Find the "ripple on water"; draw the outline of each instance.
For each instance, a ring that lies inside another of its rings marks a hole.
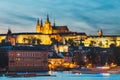
[[[13,78],[9,77],[4,77],[6,76],[0,77],[0,80],[120,80],[120,74],[110,74],[106,73],[98,74],[83,74],[79,73],[81,74],[76,73],[78,74],[74,73],[74,74],[70,72],[52,72],[49,74],[53,75],[57,75],[55,76],[45,76],[31,77],[14,77],[16,78],[12,77]]]

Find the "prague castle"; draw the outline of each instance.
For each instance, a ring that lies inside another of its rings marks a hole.
[[[42,19],[41,21],[37,20],[36,28],[36,32],[30,33],[31,32],[27,33],[29,32],[21,33],[12,33],[12,32],[9,28],[7,34],[0,34],[0,42],[1,44],[10,43],[13,45],[40,45],[38,44],[46,45],[50,45],[54,42],[56,41],[61,44],[65,44],[69,41],[71,41],[77,45],[80,45],[78,44],[83,43],[85,47],[86,46],[92,46],[105,48],[109,48],[110,46],[110,45],[114,44],[116,46],[120,46],[120,35],[104,35],[102,31],[102,29],[99,29],[97,33],[97,35],[91,35],[87,36],[86,33],[82,32],[74,32],[70,31],[68,27],[66,26],[56,26],[56,22],[54,20],[53,26],[51,23],[49,19],[49,18],[48,14],[46,20],[43,24]]]
[[[39,23],[39,19],[38,19],[36,27],[36,32],[39,33],[47,34],[60,33],[69,32],[69,28],[68,30],[67,26],[56,26],[55,20],[53,26],[51,24],[49,20],[49,16],[47,14],[47,18],[44,24],[43,24],[41,19],[41,23]]]

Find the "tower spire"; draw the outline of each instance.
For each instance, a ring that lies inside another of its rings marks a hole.
[[[42,19],[41,20],[41,26],[43,26]]]
[[[39,19],[38,17],[37,24],[38,26],[39,24]]]
[[[11,29],[9,27],[8,30],[7,35],[11,35],[12,33]]]
[[[55,27],[56,26],[56,22],[54,18],[54,21],[53,26]]]
[[[36,32],[40,32],[40,28],[39,17],[37,20],[36,28]]]
[[[98,31],[97,35],[98,33],[98,36],[103,36],[102,28],[101,30],[99,27]]]
[[[47,18],[46,22],[50,23],[49,22],[49,15],[47,13]]]

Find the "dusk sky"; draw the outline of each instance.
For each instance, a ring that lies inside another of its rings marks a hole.
[[[41,19],[42,18],[44,23],[47,14],[49,14],[50,18],[51,24],[53,24],[55,18],[56,22],[56,25],[67,25],[70,30],[70,31],[85,32],[89,35],[92,34],[96,34],[98,29],[100,28],[102,29],[104,34],[114,34],[112,35],[119,34],[120,36],[120,0],[0,0],[0,34],[5,33],[7,33],[8,28],[9,28],[13,31],[11,32],[35,32],[37,18]]]

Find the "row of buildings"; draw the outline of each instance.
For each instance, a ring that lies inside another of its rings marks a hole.
[[[49,51],[41,48],[40,47],[26,46],[5,46],[0,48],[0,55],[1,53],[0,58],[1,65],[2,65],[4,66],[0,66],[1,67],[4,69],[6,69],[6,71],[26,71],[24,72],[31,71],[47,71],[49,70],[48,65],[48,57]]]
[[[45,71],[55,69],[60,70],[58,69],[72,68],[76,68],[80,65],[88,66],[87,65],[91,66],[87,63],[91,63],[91,57],[88,61],[88,58],[85,56],[89,56],[90,53],[90,55],[94,57],[93,62],[97,59],[103,66],[107,60],[100,59],[105,55],[102,53],[106,52],[105,54],[110,55],[112,54],[112,51],[108,50],[104,50],[105,49],[109,48],[112,45],[116,46],[120,46],[120,35],[103,35],[103,33],[101,29],[99,29],[97,35],[91,35],[89,36],[82,32],[71,32],[67,26],[56,26],[56,23],[55,20],[53,26],[49,20],[49,18],[48,14],[45,22],[43,25],[42,19],[40,22],[38,18],[38,20],[36,26],[36,32],[27,33],[29,32],[21,33],[12,33],[12,32],[9,28],[7,34],[0,34],[0,63],[2,64],[1,68],[5,67],[6,70],[11,71]],[[94,51],[98,48],[103,48],[103,51],[103,52],[100,53],[100,55],[94,56],[93,55],[97,54],[98,53],[102,50],[100,50],[96,52]],[[112,63],[112,60],[114,59],[110,59],[109,62]],[[94,47],[96,47],[96,49],[91,49]],[[84,47],[85,49],[85,50],[83,49]],[[97,62],[94,63],[97,64]],[[95,54],[92,53],[94,52]]]
[[[31,71],[33,72],[40,71],[57,70],[69,70],[71,69],[84,67],[89,68],[99,66],[103,66],[107,63],[110,66],[116,66],[115,57],[115,55],[112,49],[108,48],[91,47],[87,47],[81,46],[81,45],[77,47],[69,46],[67,51],[65,50],[58,50],[54,49],[57,48],[52,46],[54,45],[48,46],[50,45],[43,45],[31,46],[23,45],[21,46],[4,46],[0,47],[0,72],[2,68],[3,69],[7,71],[14,71],[27,72]]]
[[[2,68],[3,69],[7,71],[14,71],[27,72],[31,71],[33,72],[40,71],[57,70],[65,70],[70,68],[74,68],[78,67],[76,63],[75,65],[73,62],[73,53],[68,51],[56,51],[54,48],[54,47],[47,45],[31,46],[23,45],[25,46],[4,46],[0,47],[0,72]]]
[[[49,19],[49,18],[48,14],[45,22],[44,25],[41,19],[41,21],[37,20],[36,28],[36,32],[31,32],[27,33],[29,32],[19,33],[11,33],[13,32],[9,29],[7,33],[8,34],[0,34],[0,43],[9,42],[13,45],[19,44],[36,45],[42,44],[43,45],[51,45],[53,43],[53,39],[54,41],[56,40],[57,42],[65,44],[67,41],[71,40],[77,45],[81,44],[80,43],[80,41],[81,39],[83,44],[84,42],[84,46],[92,46],[105,48],[109,48],[111,44],[113,44],[117,46],[120,46],[120,35],[104,35],[101,29],[99,29],[97,35],[86,35],[86,33],[84,32],[74,32],[70,31],[68,27],[66,26],[56,26],[56,22],[54,20],[53,26],[51,23]]]

